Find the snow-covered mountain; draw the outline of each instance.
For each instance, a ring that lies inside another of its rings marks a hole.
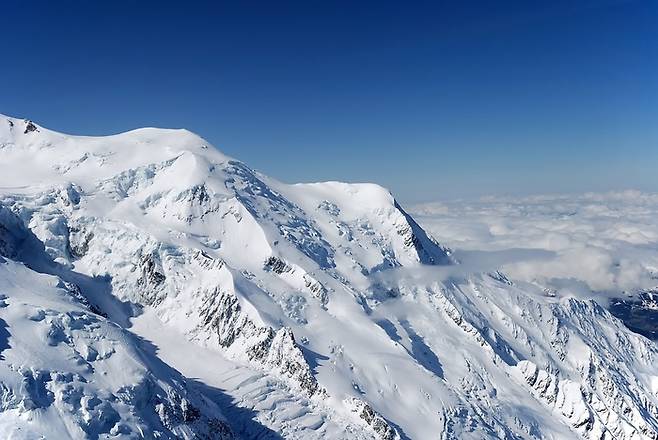
[[[5,331],[0,330],[0,432],[7,438],[202,438],[486,439],[658,439],[658,353],[655,344],[632,332],[596,302],[556,296],[541,286],[509,280],[503,273],[456,259],[406,213],[387,190],[372,184],[323,183],[290,185],[273,180],[222,154],[199,137],[185,130],[142,129],[107,137],[70,136],[50,131],[29,121],[0,116],[0,316]]]

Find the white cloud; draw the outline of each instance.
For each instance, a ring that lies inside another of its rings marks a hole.
[[[523,248],[552,251],[552,258],[537,259],[531,257],[503,265],[503,269],[514,278],[565,289],[565,279],[585,283],[592,291],[616,293],[657,286],[658,248],[658,194],[649,194],[636,191],[606,193],[591,193],[580,195],[547,195],[519,198],[486,198],[473,202],[444,202],[419,205],[411,209],[419,221],[441,242],[457,250],[500,251]]]

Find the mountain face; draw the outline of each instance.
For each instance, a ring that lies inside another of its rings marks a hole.
[[[629,298],[620,297],[616,298],[611,298],[609,308],[610,312],[625,323],[628,328],[654,341],[658,340],[658,289],[650,289],[636,292]]]
[[[80,137],[56,133],[28,121],[0,116],[0,432],[3,438],[175,438],[514,439],[658,439],[658,352],[652,342],[632,332],[596,302],[557,297],[536,284],[514,282],[498,271],[478,272],[457,261],[400,207],[388,191],[376,185],[332,182],[290,185],[273,180],[218,152],[204,140],[185,130],[142,129],[108,137]]]

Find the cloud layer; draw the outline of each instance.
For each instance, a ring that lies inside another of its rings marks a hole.
[[[551,257],[534,258],[532,254],[503,265],[502,269],[516,279],[539,283],[569,293],[603,292],[613,294],[658,286],[658,195],[631,191],[606,193],[591,193],[579,195],[538,196],[519,198],[486,198],[473,202],[430,203],[416,206],[411,209],[417,219],[441,242],[457,250],[472,251],[509,251],[521,249],[539,249],[550,252]]]

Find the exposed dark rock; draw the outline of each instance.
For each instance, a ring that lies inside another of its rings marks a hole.
[[[341,212],[340,208],[336,205],[326,200],[324,200],[318,205],[318,209],[320,209],[326,211],[329,215],[334,216],[338,216]]]
[[[19,217],[10,209],[0,204],[0,255],[9,258],[16,259],[21,250],[23,243],[32,237],[31,233],[25,226]]]
[[[383,417],[373,410],[371,406],[358,399],[354,398],[350,400],[355,412],[357,412],[358,416],[368,424],[378,436],[381,440],[396,440],[400,439],[400,435]]]
[[[207,270],[218,270],[225,266],[225,262],[221,259],[212,257],[202,250],[200,250],[195,254],[195,259],[199,264],[203,268]]]
[[[76,185],[70,184],[66,186],[57,190],[57,195],[60,201],[66,206],[74,206],[79,204],[81,199],[80,188]]]
[[[217,439],[226,440],[231,440],[235,438],[231,429],[227,423],[217,418],[208,416],[201,411],[198,407],[185,397],[171,391],[165,393],[157,384],[150,383],[139,386],[147,387],[151,390],[149,394],[152,395],[149,404],[154,410],[166,434],[172,434],[176,432],[180,426],[188,426],[194,433],[194,439],[213,440]]]
[[[191,189],[190,200],[195,201],[201,204],[210,200],[210,197],[208,193],[207,189],[205,185],[196,185]]]
[[[327,290],[320,282],[316,280],[308,274],[304,274],[304,281],[305,285],[309,290],[313,296],[317,299],[324,305],[326,305],[328,301],[328,294]]]
[[[426,233],[416,222],[412,217],[407,214],[396,201],[394,205],[404,217],[406,221],[405,224],[398,225],[398,234],[403,237],[405,246],[412,247],[416,250],[420,262],[424,264],[433,265],[447,265],[455,262],[451,257],[451,250],[442,246]]]
[[[200,311],[200,316],[203,320],[205,326],[213,330],[218,335],[218,343],[225,348],[231,346],[238,336],[243,332],[255,332],[255,326],[242,315],[240,306],[237,297],[217,287],[205,296],[203,305]]]
[[[69,227],[69,238],[68,242],[69,246],[69,254],[75,259],[79,259],[86,255],[89,249],[89,245],[94,236],[93,232],[80,227]]]
[[[157,254],[153,253],[153,254],[142,256],[139,263],[140,275],[136,282],[137,286],[141,288],[143,292],[142,295],[148,305],[158,305],[164,298],[159,292],[164,285],[166,277],[162,272],[159,263]]]
[[[24,134],[28,134],[29,132],[38,131],[38,129],[36,125],[31,121],[25,119],[26,125],[24,133]]]
[[[76,299],[85,306],[93,313],[107,318],[108,315],[90,302],[87,298],[82,292],[78,285],[68,282],[60,280],[59,287],[63,288],[68,291],[70,295]]]
[[[326,392],[319,384],[313,375],[302,353],[295,340],[291,328],[282,328],[276,331],[269,327],[257,327],[242,311],[238,300],[233,294],[216,289],[207,295],[200,313],[206,327],[217,333],[219,345],[228,348],[235,343],[241,344],[250,359],[270,368],[274,367],[280,373],[292,379],[310,396]]]
[[[264,268],[275,273],[280,274],[292,271],[292,267],[287,264],[286,262],[275,256],[271,256],[264,262]]]
[[[496,272],[491,272],[487,274],[489,277],[497,281],[501,282],[510,286],[514,285],[504,273],[500,271],[494,271]]]

